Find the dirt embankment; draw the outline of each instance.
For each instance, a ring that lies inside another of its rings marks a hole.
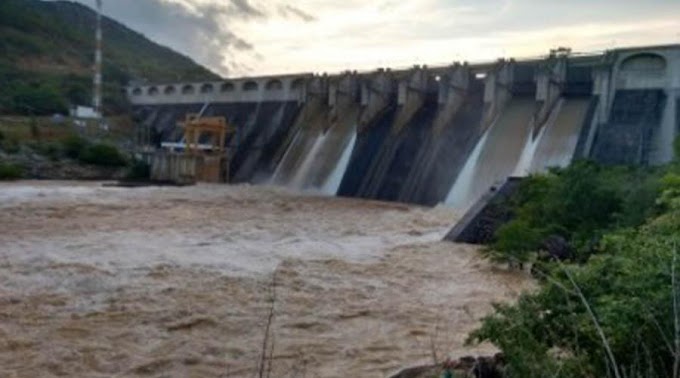
[[[125,189],[103,188],[95,184],[22,183],[0,185],[0,358],[0,376],[19,377],[88,376],[252,377],[257,367],[272,299],[271,288],[274,271],[276,292],[270,339],[273,343],[272,377],[384,377],[404,366],[430,362],[433,349],[441,357],[494,352],[488,345],[472,350],[463,346],[466,334],[478,324],[478,319],[490,310],[490,302],[511,300],[530,283],[518,275],[496,271],[480,258],[473,247],[438,242],[456,217],[451,211],[337,198],[303,197],[275,189],[244,186],[211,186]]]

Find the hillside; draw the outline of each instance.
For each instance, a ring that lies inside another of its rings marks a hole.
[[[65,111],[70,104],[90,104],[96,13],[81,4],[65,1],[46,2],[39,0],[1,0],[0,5],[0,88],[0,114],[48,114]],[[166,47],[156,44],[140,34],[109,18],[103,18],[103,32],[105,37],[103,70],[105,89],[104,104],[106,113],[117,113],[125,110],[126,102],[121,92],[122,87],[132,80],[146,81],[197,80],[216,78],[215,74],[186,57]]]

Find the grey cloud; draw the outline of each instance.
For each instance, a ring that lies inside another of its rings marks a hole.
[[[248,0],[231,0],[230,2],[231,4],[230,9],[243,16],[253,18],[262,18],[266,16],[264,12],[256,8],[250,4]]]
[[[197,5],[191,10],[180,4],[163,0],[117,0],[104,2],[104,13],[157,42],[189,56],[198,62],[224,75],[229,74],[235,68],[234,64],[242,54],[251,54],[256,50],[254,45],[228,28],[229,20],[258,18],[265,17],[265,13],[251,5],[247,0],[233,0],[222,2]],[[91,6],[95,0],[77,0]]]
[[[279,14],[285,17],[294,17],[299,19],[305,22],[312,22],[318,19],[316,17],[304,11],[299,8],[289,5],[280,5],[278,8]]]

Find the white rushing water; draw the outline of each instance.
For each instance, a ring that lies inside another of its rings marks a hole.
[[[477,144],[475,148],[468,158],[446,199],[445,203],[454,208],[461,211],[466,211],[471,204],[469,202],[470,192],[476,169],[481,154],[485,147],[490,133],[494,126],[493,124],[484,134]]]
[[[528,167],[528,173],[538,173],[543,172],[552,167],[565,167],[569,165],[572,160],[580,135],[587,111],[590,105],[590,99],[561,99],[555,108],[548,123],[544,127],[545,130],[536,148],[530,167]]]
[[[296,169],[292,179],[288,186],[295,189],[305,189],[305,185],[307,184],[310,172],[313,166],[317,160],[324,144],[328,136],[328,133],[324,133],[317,136],[312,147],[300,165]]]
[[[287,148],[272,177],[270,180],[270,184],[282,184],[281,172],[283,168],[284,164],[287,160],[295,147],[296,148],[298,140],[300,139],[302,132],[302,128],[297,130],[297,131],[291,143]]]
[[[322,189],[322,193],[329,195],[336,195],[338,191],[350,161],[352,153],[356,144],[357,138],[357,134],[354,130],[349,141],[346,145],[340,159],[334,169],[331,175],[325,183]]]
[[[546,130],[549,126],[543,127],[539,133],[535,138],[532,138],[533,134],[533,130],[531,129],[529,130],[529,134],[527,138],[526,143],[519,161],[513,173],[513,176],[518,177],[523,177],[529,175],[531,172],[532,163],[535,157],[537,149],[545,134]]]

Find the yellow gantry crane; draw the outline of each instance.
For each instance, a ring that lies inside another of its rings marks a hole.
[[[229,158],[229,152],[225,145],[227,138],[236,132],[236,128],[228,124],[224,117],[203,117],[198,114],[187,114],[185,121],[180,124],[184,131],[184,139],[185,143],[184,154],[195,159],[197,163],[196,172],[196,180],[207,182],[228,182],[230,176],[229,167],[230,163]]]
[[[203,117],[197,114],[187,114],[185,121],[177,123],[183,130],[184,136],[183,141],[178,143],[162,143],[163,149],[157,150],[152,159],[151,174],[152,181],[161,182],[169,182],[181,185],[192,184],[198,182],[208,182],[212,183],[229,182],[230,151],[225,145],[228,137],[236,133],[236,128],[228,124],[224,117]]]

